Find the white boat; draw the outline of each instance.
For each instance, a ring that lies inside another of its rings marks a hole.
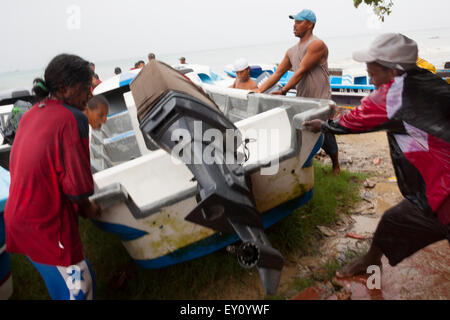
[[[241,239],[249,243],[252,231],[247,234],[236,230],[239,235],[217,231],[221,226],[197,221],[193,223],[196,218],[188,217],[200,203],[198,177],[183,163],[164,150],[158,148],[155,142],[142,132],[144,124],[138,121],[136,105],[131,92],[126,92],[120,87],[107,91],[102,90],[101,83],[94,93],[101,92],[107,97],[117,97],[117,91],[124,98],[111,100],[113,112],[100,132],[94,132],[91,139],[92,163],[95,168],[94,179],[97,191],[93,197],[103,206],[103,214],[94,222],[100,229],[117,234],[130,255],[143,268],[160,268],[204,256]],[[282,219],[310,200],[314,189],[314,177],[312,158],[322,145],[322,135],[296,129],[300,121],[308,116],[326,118],[331,114],[328,105],[333,101],[254,94],[248,91],[234,89],[198,82],[206,93],[211,97],[223,113],[225,119],[229,119],[240,131],[246,148],[237,150],[249,157],[241,167],[248,182],[256,211],[261,215],[264,229]],[[194,100],[188,96],[174,92],[172,97],[164,99]],[[264,287],[270,292],[278,285],[279,273],[271,284]],[[257,260],[247,265],[259,266]],[[262,279],[266,271],[259,269]],[[240,264],[246,264],[241,255]],[[262,232],[263,243],[267,242]]]
[[[250,63],[249,62],[250,72],[250,77],[254,79],[258,78],[262,73],[266,72],[270,74],[273,74],[276,70],[276,66],[277,65],[273,64]],[[224,71],[228,76],[232,78],[236,78],[236,73],[234,70],[234,66],[231,64],[229,64],[225,66]]]

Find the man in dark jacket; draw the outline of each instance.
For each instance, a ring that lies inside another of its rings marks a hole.
[[[385,212],[375,232],[371,247],[365,256],[354,261],[337,272],[337,277],[347,277],[366,272],[368,265],[381,265],[381,256],[385,254],[393,267],[407,257],[432,243],[445,239],[450,240],[450,86],[444,81],[427,70],[416,67],[418,49],[416,43],[402,34],[382,34],[375,39],[368,50],[354,53],[353,58],[357,61],[367,63],[367,71],[376,90],[361,101],[361,105],[337,120],[324,122],[320,120],[305,121],[302,126],[314,132],[328,132],[340,134],[362,133],[383,130],[387,130],[391,156],[399,187],[405,199]]]

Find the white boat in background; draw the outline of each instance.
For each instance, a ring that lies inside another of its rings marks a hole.
[[[206,65],[190,64],[180,64],[172,66],[173,68],[183,74],[196,84],[199,85],[205,84],[214,85],[222,87],[228,87],[233,84],[234,80],[229,77],[225,77],[214,71],[210,67]]]
[[[276,69],[276,65],[274,64],[249,63],[250,71],[250,77],[254,79],[258,78],[261,74],[266,72],[270,74],[274,73]],[[224,71],[228,76],[232,78],[236,78],[236,74],[234,70],[234,66],[231,64],[229,64],[225,66]]]

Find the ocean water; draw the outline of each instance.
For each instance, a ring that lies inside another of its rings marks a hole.
[[[223,74],[224,67],[240,57],[244,57],[252,64],[262,63],[271,64],[279,63],[284,56],[287,49],[298,42],[294,39],[290,42],[269,43],[258,45],[216,49],[191,52],[181,52],[166,54],[158,54],[157,59],[172,65],[177,63],[180,56],[186,57],[187,63],[209,65],[216,73]],[[366,48],[377,34],[360,35],[329,37],[319,35],[325,42],[329,49],[329,67],[336,68],[343,68],[345,73],[356,74],[365,74],[365,65],[351,60],[352,52],[357,50]],[[450,60],[450,28],[444,29],[435,29],[405,32],[401,32],[416,41],[419,47],[419,55],[439,68],[443,68],[444,63]],[[38,69],[4,73],[0,73],[0,92],[6,90],[31,87],[34,78],[43,76],[45,65]],[[114,75],[114,68],[119,67],[124,71],[134,67],[134,63],[139,60],[147,61],[146,55],[140,57],[136,52],[137,56],[124,59],[105,61],[94,61],[96,65],[96,72],[102,81]]]

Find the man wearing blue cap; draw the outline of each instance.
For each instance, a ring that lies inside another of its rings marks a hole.
[[[325,43],[317,37],[313,35],[313,30],[316,23],[316,17],[313,11],[305,9],[295,15],[290,15],[289,18],[294,19],[294,35],[300,38],[299,43],[288,49],[285,56],[279,65],[275,73],[266,81],[261,86],[256,92],[262,93],[276,84],[287,71],[293,69],[294,74],[287,84],[280,90],[271,93],[284,95],[291,89],[296,87],[297,97],[304,97],[324,99],[331,99],[331,90],[329,81],[328,62],[328,49]],[[338,147],[334,135],[330,133],[326,133],[322,148],[331,157],[333,168],[333,174],[340,174],[340,168],[338,158]]]

